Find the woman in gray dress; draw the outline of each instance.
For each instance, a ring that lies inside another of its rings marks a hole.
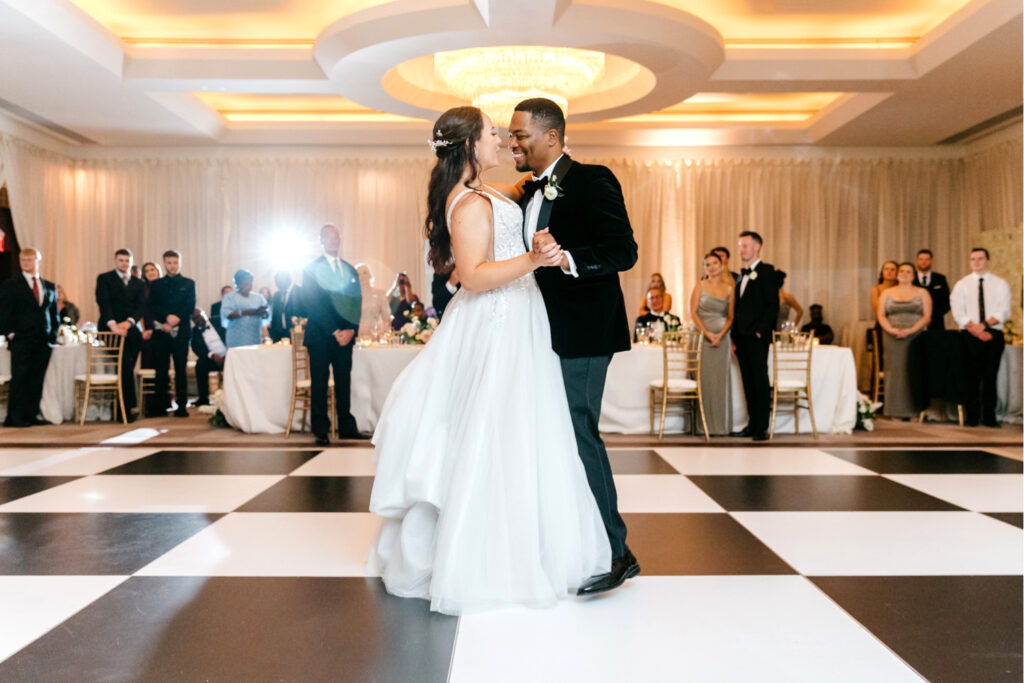
[[[705,279],[699,281],[691,294],[690,311],[694,326],[705,336],[701,367],[701,386],[708,431],[710,435],[727,435],[732,431],[731,398],[731,340],[729,332],[733,322],[735,295],[735,284],[731,275],[724,267],[718,255],[709,252],[704,258]]]
[[[909,419],[917,415],[911,392],[908,362],[908,353],[911,342],[930,322],[932,307],[931,297],[926,289],[916,286],[916,267],[910,263],[901,263],[897,272],[897,285],[881,292],[877,312],[878,320],[883,330],[883,347],[886,360],[885,369],[885,392],[882,413],[893,418]]]

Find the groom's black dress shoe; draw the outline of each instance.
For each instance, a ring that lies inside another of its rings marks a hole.
[[[624,555],[618,558],[613,559],[610,572],[592,577],[582,586],[577,590],[577,595],[582,596],[592,595],[611,590],[618,587],[628,579],[637,576],[641,571],[636,559],[627,547]]]
[[[753,441],[765,441],[769,440],[769,436],[767,432],[760,432],[753,435]]]
[[[749,425],[740,431],[731,433],[730,436],[735,437],[742,437],[740,438],[750,437],[754,435],[753,429]]]
[[[320,446],[326,446],[330,445],[330,441],[328,435],[315,435],[315,445]]]

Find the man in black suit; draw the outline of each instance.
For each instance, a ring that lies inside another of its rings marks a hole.
[[[8,399],[8,411],[4,427],[24,427],[45,423],[38,416],[44,381],[51,353],[51,346],[56,340],[59,327],[56,284],[39,277],[40,252],[31,248],[21,249],[19,256],[20,274],[5,282],[0,290],[0,334],[7,338],[11,354],[11,376]]]
[[[510,147],[518,171],[532,171],[532,179],[525,184],[522,206],[524,211],[524,241],[526,248],[541,251],[557,243],[564,252],[561,267],[540,268],[534,273],[545,303],[550,323],[553,349],[559,356],[578,450],[610,540],[612,559],[611,572],[590,578],[578,591],[584,595],[613,589],[640,572],[638,563],[626,544],[626,527],[617,507],[617,495],[605,446],[598,430],[606,373],[613,354],[630,349],[630,330],[618,273],[630,269],[637,262],[637,249],[618,180],[607,167],[575,163],[564,151],[565,118],[557,103],[538,97],[517,104],[509,129]]]
[[[350,387],[353,347],[360,320],[362,304],[361,289],[356,269],[338,256],[341,240],[339,229],[333,223],[321,227],[320,239],[324,254],[304,268],[302,287],[302,309],[308,320],[305,328],[304,343],[309,352],[311,388],[311,428],[318,445],[328,445],[330,426],[327,395],[330,371],[333,367],[338,431],[340,437],[354,439],[366,438],[358,432],[355,420],[350,411]]]
[[[210,322],[203,308],[196,308],[192,316],[191,347],[197,357],[195,368],[195,374],[198,395],[195,405],[202,406],[209,405],[209,373],[223,371],[226,349],[224,342]]]
[[[136,401],[134,369],[142,342],[141,325],[146,301],[146,288],[142,280],[131,274],[133,255],[129,249],[118,249],[114,256],[115,269],[97,276],[95,294],[100,313],[100,324],[125,338],[122,359],[122,387],[125,409],[129,421],[134,421]]]
[[[713,248],[710,253],[715,254],[718,256],[722,264],[723,269],[732,275],[734,282],[738,283],[741,278],[740,274],[730,270],[728,265],[731,254],[727,247],[723,246]]]
[[[155,328],[152,338],[156,368],[155,387],[154,391],[158,405],[163,405],[165,411],[168,406],[169,364],[172,357],[175,369],[175,394],[177,405],[175,417],[187,417],[188,387],[187,362],[191,328],[190,320],[195,308],[196,300],[195,282],[180,275],[181,255],[177,251],[169,250],[162,254],[166,275],[151,284],[150,302]]]
[[[221,299],[213,303],[210,308],[209,321],[220,337],[222,341],[226,339],[226,331],[221,316],[221,303],[224,296],[228,293],[234,291],[234,285],[224,285],[220,291]]]
[[[442,318],[444,311],[460,287],[460,282],[457,269],[453,266],[448,272],[434,272],[431,285],[431,296],[432,306],[436,313],[438,320]]]
[[[928,330],[944,330],[944,315],[950,311],[950,288],[944,274],[932,272],[933,256],[930,249],[920,249],[916,256],[916,275],[917,285],[926,289],[930,294],[932,301],[932,313],[930,322],[928,326]]]
[[[279,271],[274,276],[277,289],[271,300],[271,320],[269,328],[269,334],[274,342],[290,336],[292,325],[292,317],[298,315],[297,301],[295,289],[292,284],[291,275],[286,271]]]
[[[763,240],[757,232],[745,231],[740,234],[739,248],[744,267],[736,287],[734,317],[732,336],[741,373],[749,417],[748,426],[737,436],[752,436],[755,441],[767,441],[770,415],[770,388],[767,359],[779,308],[778,285],[774,267],[762,262],[760,256]]]
[[[661,323],[664,331],[673,331],[679,328],[681,322],[679,318],[664,309],[664,293],[661,289],[653,288],[647,291],[646,300],[649,312],[637,318],[634,325],[634,342],[637,338],[637,330],[649,324]]]

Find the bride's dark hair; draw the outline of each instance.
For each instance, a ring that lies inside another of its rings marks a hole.
[[[431,172],[428,189],[428,212],[424,228],[429,244],[428,260],[436,272],[444,272],[450,268],[452,261],[451,240],[445,209],[448,196],[460,181],[467,165],[470,169],[470,174],[464,184],[467,188],[479,178],[480,166],[473,152],[475,143],[480,139],[483,131],[483,117],[480,109],[468,105],[450,109],[442,114],[433,127],[432,141],[437,161]]]

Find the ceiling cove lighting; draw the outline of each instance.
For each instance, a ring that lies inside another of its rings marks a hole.
[[[508,125],[515,106],[521,100],[534,97],[545,97],[554,101],[566,112],[569,100],[587,92],[605,73],[605,53],[580,49],[540,46],[499,46],[495,47],[471,48],[434,54],[434,70],[438,78],[454,93],[469,100],[488,114],[497,125]]]

